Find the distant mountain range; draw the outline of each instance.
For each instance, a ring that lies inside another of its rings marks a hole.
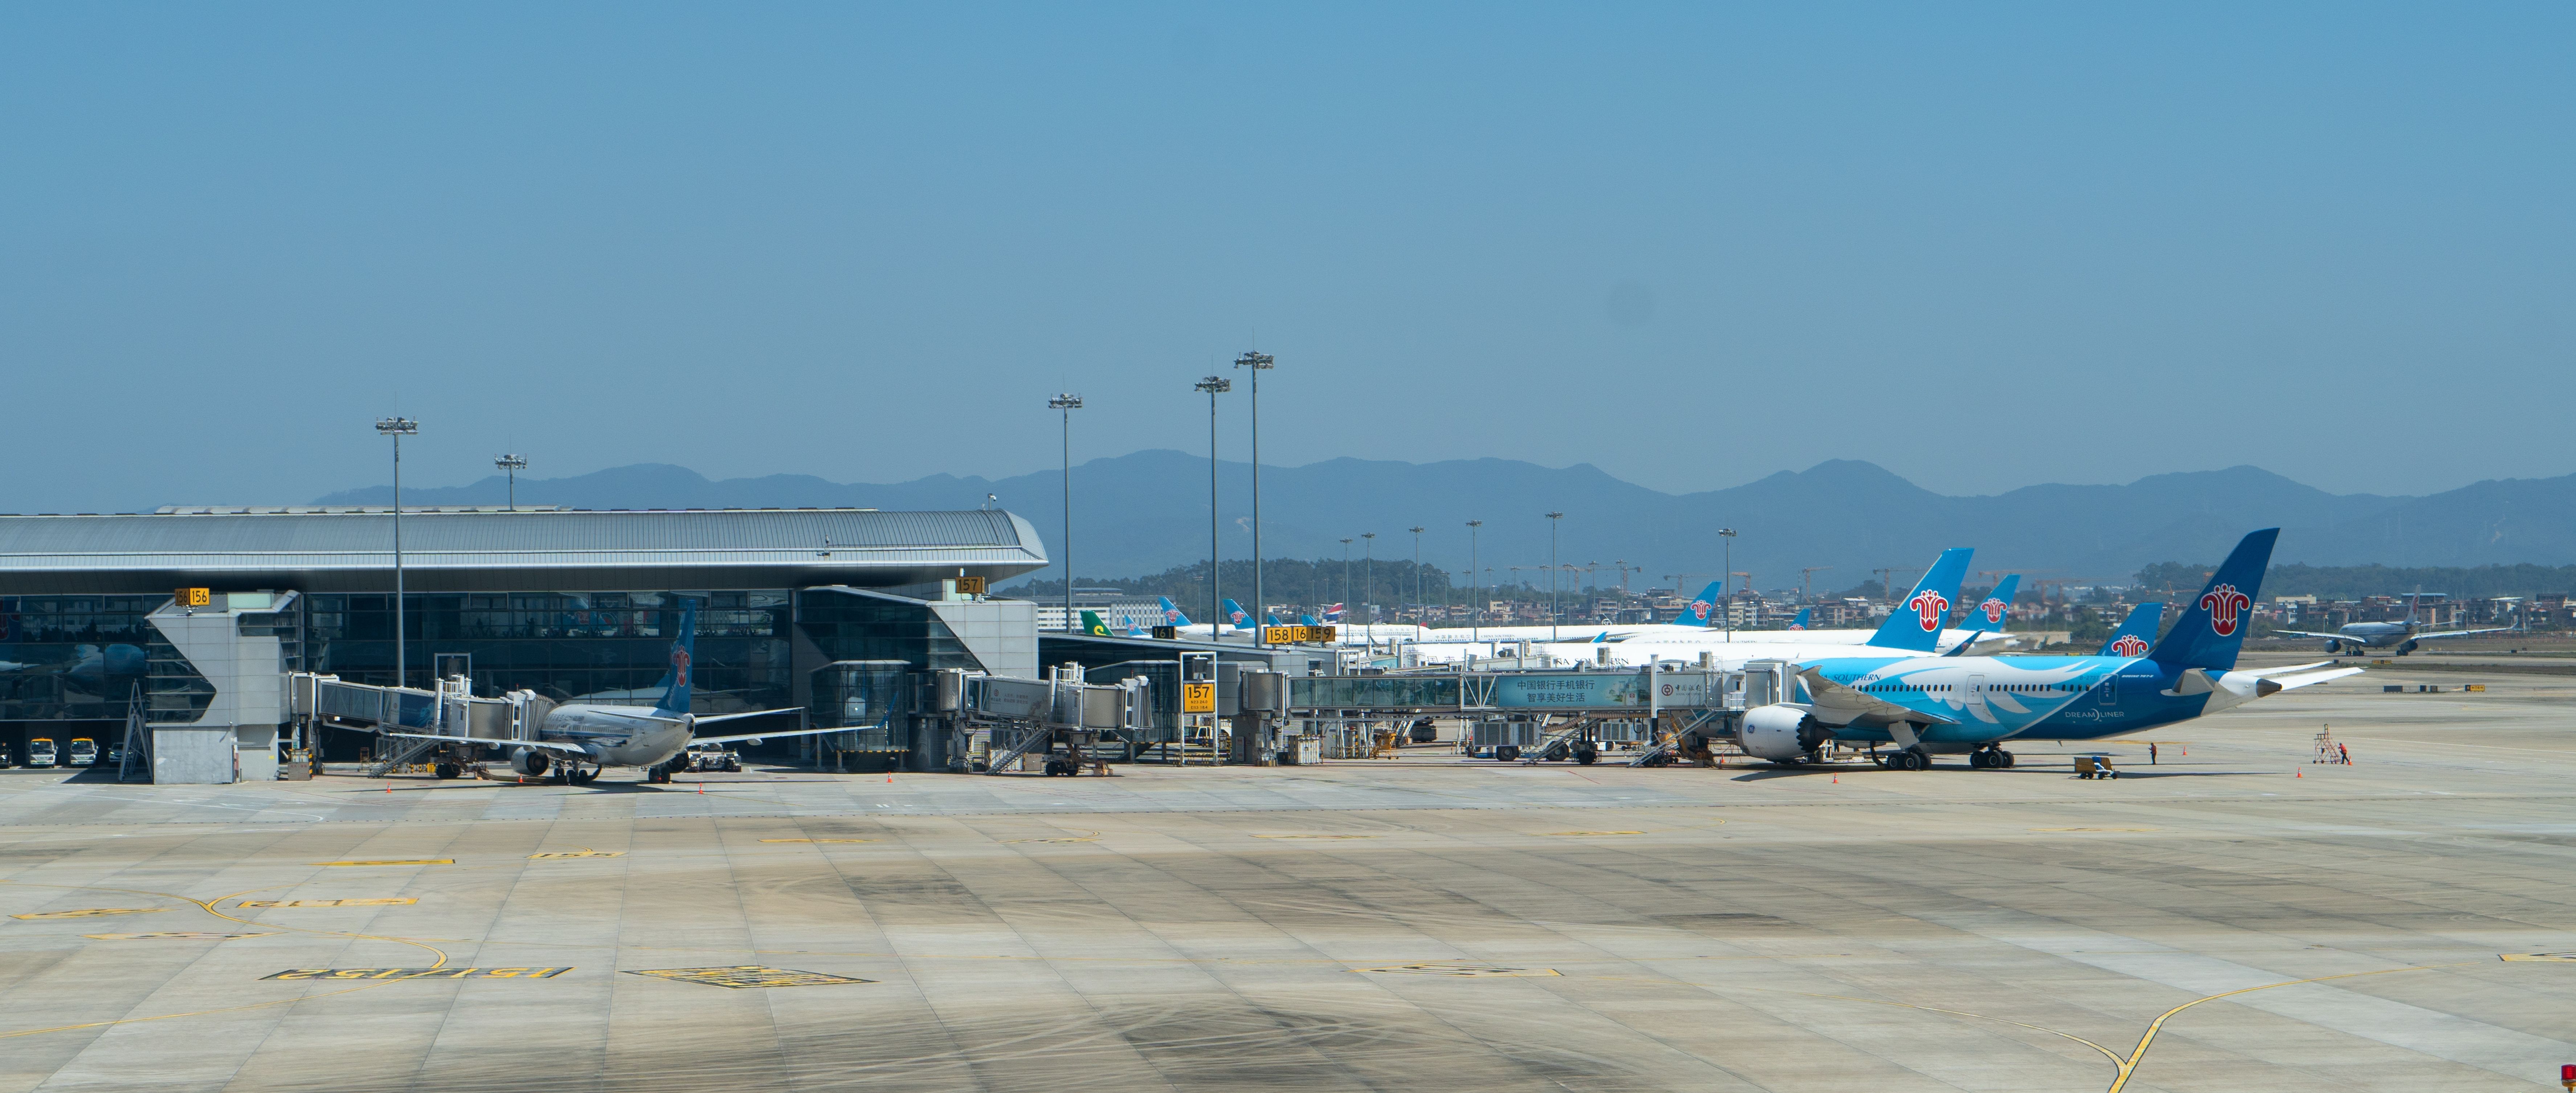
[[[2455,566],[2576,563],[2576,477],[2494,480],[2424,497],[2330,494],[2254,467],[2149,476],[2125,485],[2036,485],[1993,496],[1950,497],[1930,492],[1868,462],[1837,460],[1726,489],[1674,496],[1621,481],[1587,464],[1560,469],[1495,458],[1420,464],[1342,458],[1302,466],[1262,468],[1263,554],[1273,557],[1340,558],[1343,537],[1379,532],[1374,544],[1351,543],[1351,556],[1411,557],[1418,524],[1425,563],[1460,572],[1469,559],[1468,519],[1483,519],[1476,555],[1498,580],[1542,583],[1549,556],[1549,511],[1564,512],[1556,558],[1572,565],[1600,562],[1599,581],[1616,582],[1613,562],[1626,561],[1633,583],[1664,584],[1671,574],[1705,582],[1725,568],[1718,528],[1736,529],[1732,565],[1765,589],[1797,587],[1800,567],[1819,566],[1817,589],[1852,587],[1882,567],[1919,568],[1944,546],[1977,546],[1976,569],[2121,583],[2148,562],[2213,562],[2250,528],[2284,527],[2275,561],[2325,565]],[[941,475],[895,484],[842,484],[799,474],[713,481],[678,465],[636,464],[580,476],[520,482],[521,502],[590,508],[857,507],[908,509],[979,508],[989,494],[1039,527],[1056,558],[1063,511],[1057,470],[992,480]],[[1149,450],[1074,466],[1074,559],[1080,575],[1135,576],[1206,558],[1209,536],[1209,461],[1179,451]],[[1228,559],[1251,553],[1250,467],[1220,463],[1220,544]],[[458,488],[406,490],[407,505],[502,504],[506,482],[498,476]],[[320,504],[390,504],[389,486],[324,496]]]

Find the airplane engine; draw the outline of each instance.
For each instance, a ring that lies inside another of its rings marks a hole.
[[[1738,746],[1748,755],[1775,762],[1792,762],[1803,758],[1830,739],[1831,730],[1814,722],[1804,707],[1788,704],[1774,704],[1746,712],[1738,733]]]
[[[521,748],[514,751],[510,760],[511,768],[521,775],[536,776],[545,774],[550,766],[550,758],[544,750],[531,748]]]
[[[2340,654],[2342,650],[2342,642],[2330,639],[2324,643],[2324,650],[2330,654]]]
[[[2395,654],[2400,656],[2408,654],[2418,648],[2418,643],[2413,640],[2408,640],[2396,647]]]

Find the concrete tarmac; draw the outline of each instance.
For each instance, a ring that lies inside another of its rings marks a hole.
[[[1494,765],[1441,754],[1290,769],[1122,768],[1118,778],[832,775],[786,769],[579,788],[411,778],[163,788],[22,769],[0,779],[1,1090],[1135,1090],[2529,1090],[2555,1087],[2558,1064],[2576,1061],[2576,776],[2575,681],[2502,677],[2475,694],[2446,693],[2383,695],[2373,675],[2276,697],[2149,738],[2113,744],[2121,779],[2072,779],[2070,747],[2024,744],[2016,770],[1722,769]],[[2328,722],[2354,765],[2311,764],[2314,735]]]

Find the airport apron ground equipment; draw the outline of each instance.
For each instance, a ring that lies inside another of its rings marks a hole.
[[[1595,761],[1604,743],[1641,744],[1629,765],[1660,766],[1679,755],[1704,756],[1712,741],[1732,738],[1745,710],[1786,700],[1793,692],[1794,666],[1786,661],[1747,661],[1738,671],[1670,662],[1633,669],[1602,670],[1592,667],[1514,671],[1373,672],[1289,679],[1286,717],[1307,726],[1420,717],[1463,718],[1471,722],[1468,750],[1506,761],[1569,757],[1580,763]]]

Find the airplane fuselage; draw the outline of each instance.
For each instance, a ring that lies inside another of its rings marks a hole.
[[[694,737],[694,718],[687,714],[673,714],[641,707],[576,704],[557,707],[546,715],[537,734],[538,740],[580,744],[590,755],[599,765],[643,768],[661,765],[685,749]],[[506,752],[509,746],[504,742],[499,749]]]
[[[1831,681],[1852,687],[1878,700],[1947,718],[1957,725],[1929,724],[1914,729],[1920,739],[1938,751],[2015,739],[2086,740],[2119,735],[2188,720],[2257,698],[2260,682],[2253,674],[2236,672],[2184,673],[2143,658],[2022,656],[2007,658],[1980,657],[1846,658],[1809,660]],[[1888,742],[1897,738],[1885,727],[1855,723],[1835,728],[1834,738],[1853,743]]]

